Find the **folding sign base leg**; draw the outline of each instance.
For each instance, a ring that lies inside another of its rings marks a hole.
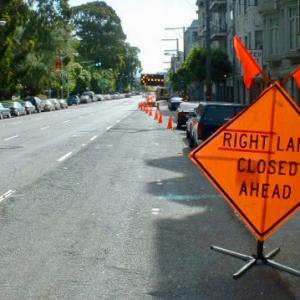
[[[276,262],[271,258],[275,257],[279,252],[281,248],[276,248],[266,255],[263,254],[263,242],[258,240],[257,245],[257,255],[247,255],[237,252],[216,246],[211,246],[211,249],[216,251],[242,260],[248,262],[239,270],[233,274],[233,278],[237,279],[238,278],[259,262],[266,264],[281,271],[289,273],[296,276],[300,276],[300,271]]]

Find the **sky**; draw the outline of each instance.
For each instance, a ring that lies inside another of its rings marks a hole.
[[[164,69],[169,67],[170,63],[164,63],[170,61],[170,56],[164,56],[164,49],[176,50],[176,40],[172,41],[162,41],[162,39],[179,39],[179,50],[182,50],[183,44],[183,30],[164,30],[168,27],[186,27],[190,26],[193,20],[197,18],[196,9],[196,0],[106,0],[105,2],[114,9],[121,20],[123,30],[127,37],[127,40],[131,45],[139,48],[141,52],[139,56],[142,63],[143,73],[153,73],[165,71]],[[74,6],[94,1],[74,0],[69,0],[70,6]]]

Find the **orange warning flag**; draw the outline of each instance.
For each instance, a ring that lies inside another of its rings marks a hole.
[[[255,60],[244,45],[243,44],[238,36],[234,36],[234,46],[237,58],[238,58],[241,63],[243,67],[244,76],[244,80],[245,86],[249,89],[250,89],[253,83],[253,79],[257,76],[262,73],[262,70]]]
[[[298,87],[299,89],[300,87],[300,67],[296,69],[291,75],[294,79],[295,80]]]

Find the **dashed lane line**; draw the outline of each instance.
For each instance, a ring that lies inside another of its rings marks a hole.
[[[71,122],[71,120],[66,120],[62,123],[67,123]]]
[[[20,137],[17,135],[13,136],[3,139],[6,141],[7,141]]]
[[[72,155],[72,152],[68,152],[68,153],[61,157],[56,161],[61,162],[68,158],[68,157]]]
[[[96,135],[91,138],[90,137],[90,141],[94,141],[98,136]]]
[[[50,128],[50,126],[47,126],[40,128],[40,130],[45,130]]]
[[[12,195],[17,191],[14,190],[10,190],[5,193],[1,195],[0,196],[0,202],[1,202]]]

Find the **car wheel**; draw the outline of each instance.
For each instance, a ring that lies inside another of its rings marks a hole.
[[[189,141],[188,139],[189,143],[189,147],[192,149],[193,149],[195,145],[194,141],[193,136],[190,136]]]
[[[188,130],[186,128],[186,138],[189,139],[190,138],[190,134]]]
[[[6,116],[9,118],[11,118],[11,113],[10,113]]]
[[[16,114],[17,118],[18,117],[20,116],[20,112],[18,111]]]
[[[178,129],[182,129],[182,125],[179,123],[178,122],[176,128]]]

